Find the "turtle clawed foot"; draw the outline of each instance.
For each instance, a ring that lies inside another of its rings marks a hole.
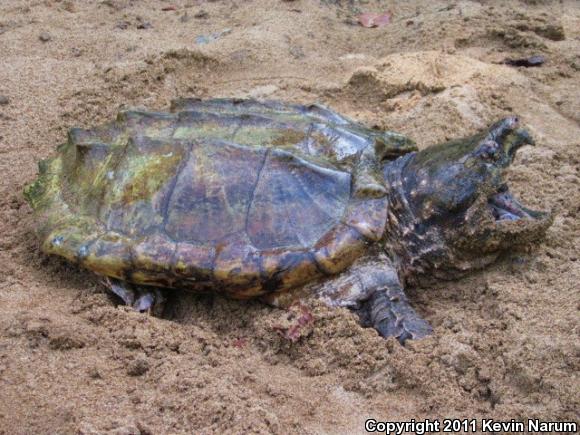
[[[383,338],[394,337],[402,344],[411,339],[419,339],[429,336],[433,331],[432,327],[416,313],[414,309],[410,306],[404,292],[399,288],[388,288],[375,291],[365,304],[364,309],[367,312],[360,316],[370,326],[374,327]]]
[[[162,290],[153,287],[133,286],[128,283],[116,279],[106,278],[105,283],[115,295],[121,298],[126,305],[133,307],[136,311],[148,313],[156,317],[161,317],[163,313],[166,300]]]
[[[161,317],[165,306],[166,298],[161,290],[156,288],[146,288],[142,287],[137,290],[138,295],[135,301],[132,305],[134,309],[140,312],[145,312],[156,317]]]
[[[392,336],[396,337],[399,342],[404,345],[407,340],[412,339],[414,340],[424,338],[430,335],[433,331],[432,327],[424,320],[418,317],[415,317],[402,320],[390,318],[384,319],[373,325],[376,330],[382,337],[387,338]]]

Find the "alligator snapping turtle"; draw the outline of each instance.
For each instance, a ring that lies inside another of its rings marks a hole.
[[[249,100],[213,99],[182,99],[173,102],[170,113],[127,111],[120,113],[116,121],[88,130],[73,128],[55,157],[39,163],[39,178],[25,189],[25,195],[36,212],[43,252],[62,256],[108,278],[111,290],[138,310],[149,310],[161,305],[164,288],[223,293],[238,299],[258,297],[281,307],[304,292],[313,292],[329,304],[357,310],[364,325],[374,327],[383,337],[394,336],[401,342],[429,334],[432,328],[411,308],[403,290],[404,283],[419,275],[451,279],[470,269],[482,267],[494,260],[503,249],[539,238],[551,223],[551,214],[526,209],[511,194],[501,176],[520,146],[534,143],[526,130],[518,127],[518,119],[512,116],[469,138],[436,145],[417,153],[414,143],[397,133],[373,131],[320,105],[307,106]]]

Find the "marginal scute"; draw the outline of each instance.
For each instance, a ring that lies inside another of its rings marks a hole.
[[[119,279],[125,279],[132,270],[131,251],[133,241],[127,237],[114,232],[107,232],[92,240],[90,238],[78,249],[77,254],[79,261],[84,267],[97,273]]]
[[[239,234],[217,243],[216,250],[216,257],[214,267],[214,278],[218,287],[225,288],[226,291],[234,293],[236,298],[252,297],[261,293],[260,253],[248,241],[244,235]]]
[[[342,221],[349,226],[354,228],[366,238],[370,241],[375,242],[381,239],[384,234],[386,224],[388,209],[388,197],[384,197],[378,199],[358,200],[352,201],[349,205]]]
[[[309,250],[291,250],[279,249],[277,250],[267,250],[261,252],[262,264],[263,291],[268,293],[284,291],[304,284],[312,280],[321,275],[313,256]]]
[[[401,134],[394,132],[386,131],[388,132],[378,132],[374,135],[375,143],[374,151],[379,162],[387,160],[393,160],[402,155],[419,150],[416,143],[412,140]]]
[[[194,243],[178,242],[173,261],[173,272],[177,279],[184,279],[189,280],[192,284],[199,283],[209,283],[213,278],[213,267],[216,255],[216,250],[214,244],[200,244]]]
[[[50,211],[51,209],[62,210],[64,205],[55,198],[60,197],[60,193],[62,188],[60,174],[62,171],[62,157],[54,157],[39,161],[38,165],[39,169],[39,175],[37,179],[25,187],[24,191],[24,195],[26,199],[36,211],[39,214],[47,214],[40,222],[49,222],[62,218],[63,213],[55,213]]]
[[[50,234],[62,226],[58,224],[61,223],[69,217],[62,217],[67,215],[64,213],[59,213],[55,210],[58,205],[56,205],[52,208],[42,207],[42,204],[37,202],[39,207],[35,212],[37,224],[35,228],[35,232],[39,239],[43,241],[43,245],[49,238]]]
[[[173,264],[173,259],[176,249],[176,243],[163,234],[156,233],[145,237],[135,242],[132,253],[132,260],[134,269],[131,274],[132,280],[141,284],[152,285],[160,285],[169,287],[172,279],[170,272]]]
[[[62,223],[54,228],[44,239],[42,245],[42,250],[46,253],[61,256],[72,262],[78,262],[78,252],[87,240],[94,239],[98,234],[99,229],[95,227],[90,219],[79,217],[70,217],[65,219]]]
[[[345,269],[349,266],[367,250],[367,243],[362,235],[355,229],[343,224],[339,224],[323,237],[314,247],[315,251],[314,256],[319,267],[325,272],[329,274],[335,274]]]

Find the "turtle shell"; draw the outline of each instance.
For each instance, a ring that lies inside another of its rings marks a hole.
[[[56,157],[40,162],[38,179],[26,188],[25,195],[37,213],[43,251],[76,262],[97,273],[139,284],[203,291],[226,291],[233,297],[244,298],[290,289],[326,275],[340,272],[366,251],[369,244],[382,238],[386,218],[387,200],[385,195],[353,195],[353,187],[360,158],[370,149],[377,160],[396,157],[414,149],[414,143],[395,133],[370,130],[319,105],[306,106],[248,100],[209,100],[185,99],[172,102],[171,113],[132,111],[121,112],[115,121],[92,129],[70,129],[68,142],[59,147]]]

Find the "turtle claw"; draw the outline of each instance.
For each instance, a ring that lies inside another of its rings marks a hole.
[[[370,325],[374,327],[383,338],[394,337],[402,344],[411,339],[420,339],[430,335],[433,331],[432,327],[416,313],[414,309],[410,306],[404,292],[399,288],[389,288],[379,290],[373,293],[367,302],[366,308]]]
[[[396,337],[399,342],[403,344],[410,339],[414,340],[424,338],[431,334],[433,331],[432,327],[424,320],[418,317],[408,319],[384,319],[373,326],[382,337],[387,338],[392,336]]]
[[[131,287],[119,280],[113,279],[108,277],[104,279],[103,284],[107,286],[114,294],[121,298],[126,305],[131,306],[135,303],[136,296],[135,292]]]
[[[154,316],[159,317],[163,314],[166,299],[161,290],[156,288],[142,287],[133,287],[128,283],[118,280],[110,278],[106,278],[104,284],[116,295],[122,299],[126,306],[130,306],[138,312],[145,312]]]
[[[166,299],[162,291],[156,288],[150,288],[138,287],[138,293],[139,295],[132,305],[135,310],[141,312],[145,312],[156,317],[161,317],[164,310]]]
[[[155,297],[152,293],[148,292],[149,293],[144,293],[140,295],[134,303],[133,306],[134,309],[140,312],[149,312],[153,306],[155,301]]]

